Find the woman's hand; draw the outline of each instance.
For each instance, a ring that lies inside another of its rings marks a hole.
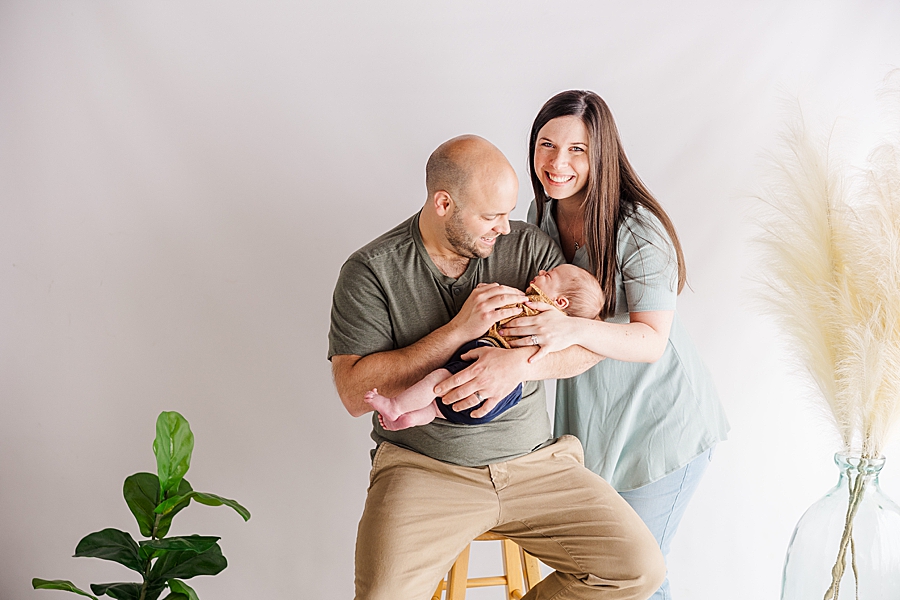
[[[540,314],[528,317],[519,317],[507,323],[499,332],[503,336],[520,337],[509,342],[512,347],[540,346],[540,350],[529,358],[529,363],[533,363],[550,353],[562,350],[578,343],[579,323],[581,319],[567,316],[551,305],[541,302],[526,302],[527,307],[537,310]]]

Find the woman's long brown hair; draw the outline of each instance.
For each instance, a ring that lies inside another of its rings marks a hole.
[[[663,225],[675,248],[678,268],[678,294],[682,291],[686,279],[683,252],[674,227],[668,216],[634,171],[625,154],[610,110],[601,97],[591,91],[571,90],[557,94],[545,103],[536,117],[531,130],[529,145],[529,169],[536,202],[538,226],[542,221],[548,198],[534,168],[534,159],[538,134],[546,123],[557,117],[572,116],[580,118],[588,131],[588,154],[590,161],[590,171],[583,206],[585,243],[590,263],[605,295],[605,303],[600,318],[610,317],[614,312],[616,303],[615,276],[617,265],[617,235],[621,221],[641,205],[652,213]]]

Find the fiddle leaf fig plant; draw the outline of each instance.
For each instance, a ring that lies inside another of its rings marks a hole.
[[[208,493],[195,491],[184,477],[190,466],[194,440],[188,421],[179,412],[161,412],[157,420],[153,449],[157,463],[157,474],[137,473],[126,478],[123,487],[124,498],[135,518],[141,534],[146,539],[138,542],[127,532],[109,528],[89,534],[80,541],[75,550],[74,557],[92,557],[116,562],[141,575],[141,582],[121,582],[90,585],[92,594],[78,588],[71,581],[34,578],[32,582],[34,589],[62,590],[97,600],[104,595],[117,600],[156,600],[168,590],[164,600],[199,600],[198,595],[184,580],[200,575],[216,575],[228,565],[218,543],[220,537],[195,535],[166,537],[176,514],[188,506],[192,500],[210,506],[227,506],[233,509],[246,521],[250,518],[250,512],[236,501]]]

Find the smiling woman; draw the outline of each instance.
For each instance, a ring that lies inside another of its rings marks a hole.
[[[584,373],[558,382],[554,435],[574,434],[585,445],[585,465],[613,485],[649,527],[665,556],[686,507],[708,463],[714,445],[726,437],[728,425],[708,371],[675,314],[675,300],[685,281],[684,259],[673,224],[626,159],[612,116],[603,99],[591,92],[569,90],[549,99],[535,119],[531,134],[531,175],[535,196],[528,220],[542,228],[562,249],[567,261],[594,274],[605,292],[602,320],[559,316],[552,310],[511,321],[501,333],[520,337],[512,346],[542,345],[531,361],[576,344],[607,358]],[[652,598],[662,600],[671,598],[667,580]]]
[[[533,164],[534,172],[549,195],[555,198],[568,198],[571,202],[580,204],[584,202],[591,164],[588,152],[589,135],[586,127],[582,120],[574,116],[562,116],[551,120],[540,129],[534,153]],[[567,235],[581,240],[583,233],[582,222],[577,224],[577,238],[570,230]]]
[[[568,198],[571,205],[580,205],[584,202],[590,170],[590,161],[588,153],[589,134],[585,125],[579,118],[572,116],[562,116],[551,120],[540,129],[534,153],[533,169],[545,190],[552,190],[552,198]],[[561,211],[560,216],[560,244],[568,261],[572,261],[575,253],[579,248],[584,246],[584,234],[583,221],[569,214],[567,219]]]

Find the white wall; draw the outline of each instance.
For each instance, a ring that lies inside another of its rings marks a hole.
[[[197,488],[239,499],[254,513],[248,524],[224,508],[193,507],[176,519],[176,532],[220,534],[231,565],[220,577],[194,580],[201,598],[350,598],[353,546],[368,477],[368,421],[347,416],[333,390],[325,354],[331,291],[341,264],[350,252],[418,209],[424,200],[423,165],[432,148],[457,133],[476,132],[497,143],[520,172],[519,219],[530,201],[525,171],[527,129],[542,102],[567,87],[594,89],[611,104],[632,163],[671,213],[684,242],[692,290],[681,296],[679,309],[713,371],[733,425],[682,525],[670,562],[672,586],[678,599],[777,598],[784,551],[800,513],[836,481],[834,438],[807,398],[798,371],[785,362],[784,338],[749,302],[754,263],[747,210],[762,171],[760,153],[772,146],[786,113],[781,100],[797,96],[805,110],[827,122],[837,117],[864,142],[874,135],[876,89],[889,69],[900,65],[900,5],[886,2],[479,2],[5,1],[0,4],[0,431],[0,599],[51,597],[57,592],[29,592],[31,577],[68,578],[82,585],[129,576],[120,566],[70,557],[79,538],[109,525],[136,531],[120,490],[125,475],[155,468],[150,447],[155,416],[163,409],[179,410],[191,421],[198,444],[189,478]],[[882,479],[885,490],[900,501],[900,446],[894,441]]]

